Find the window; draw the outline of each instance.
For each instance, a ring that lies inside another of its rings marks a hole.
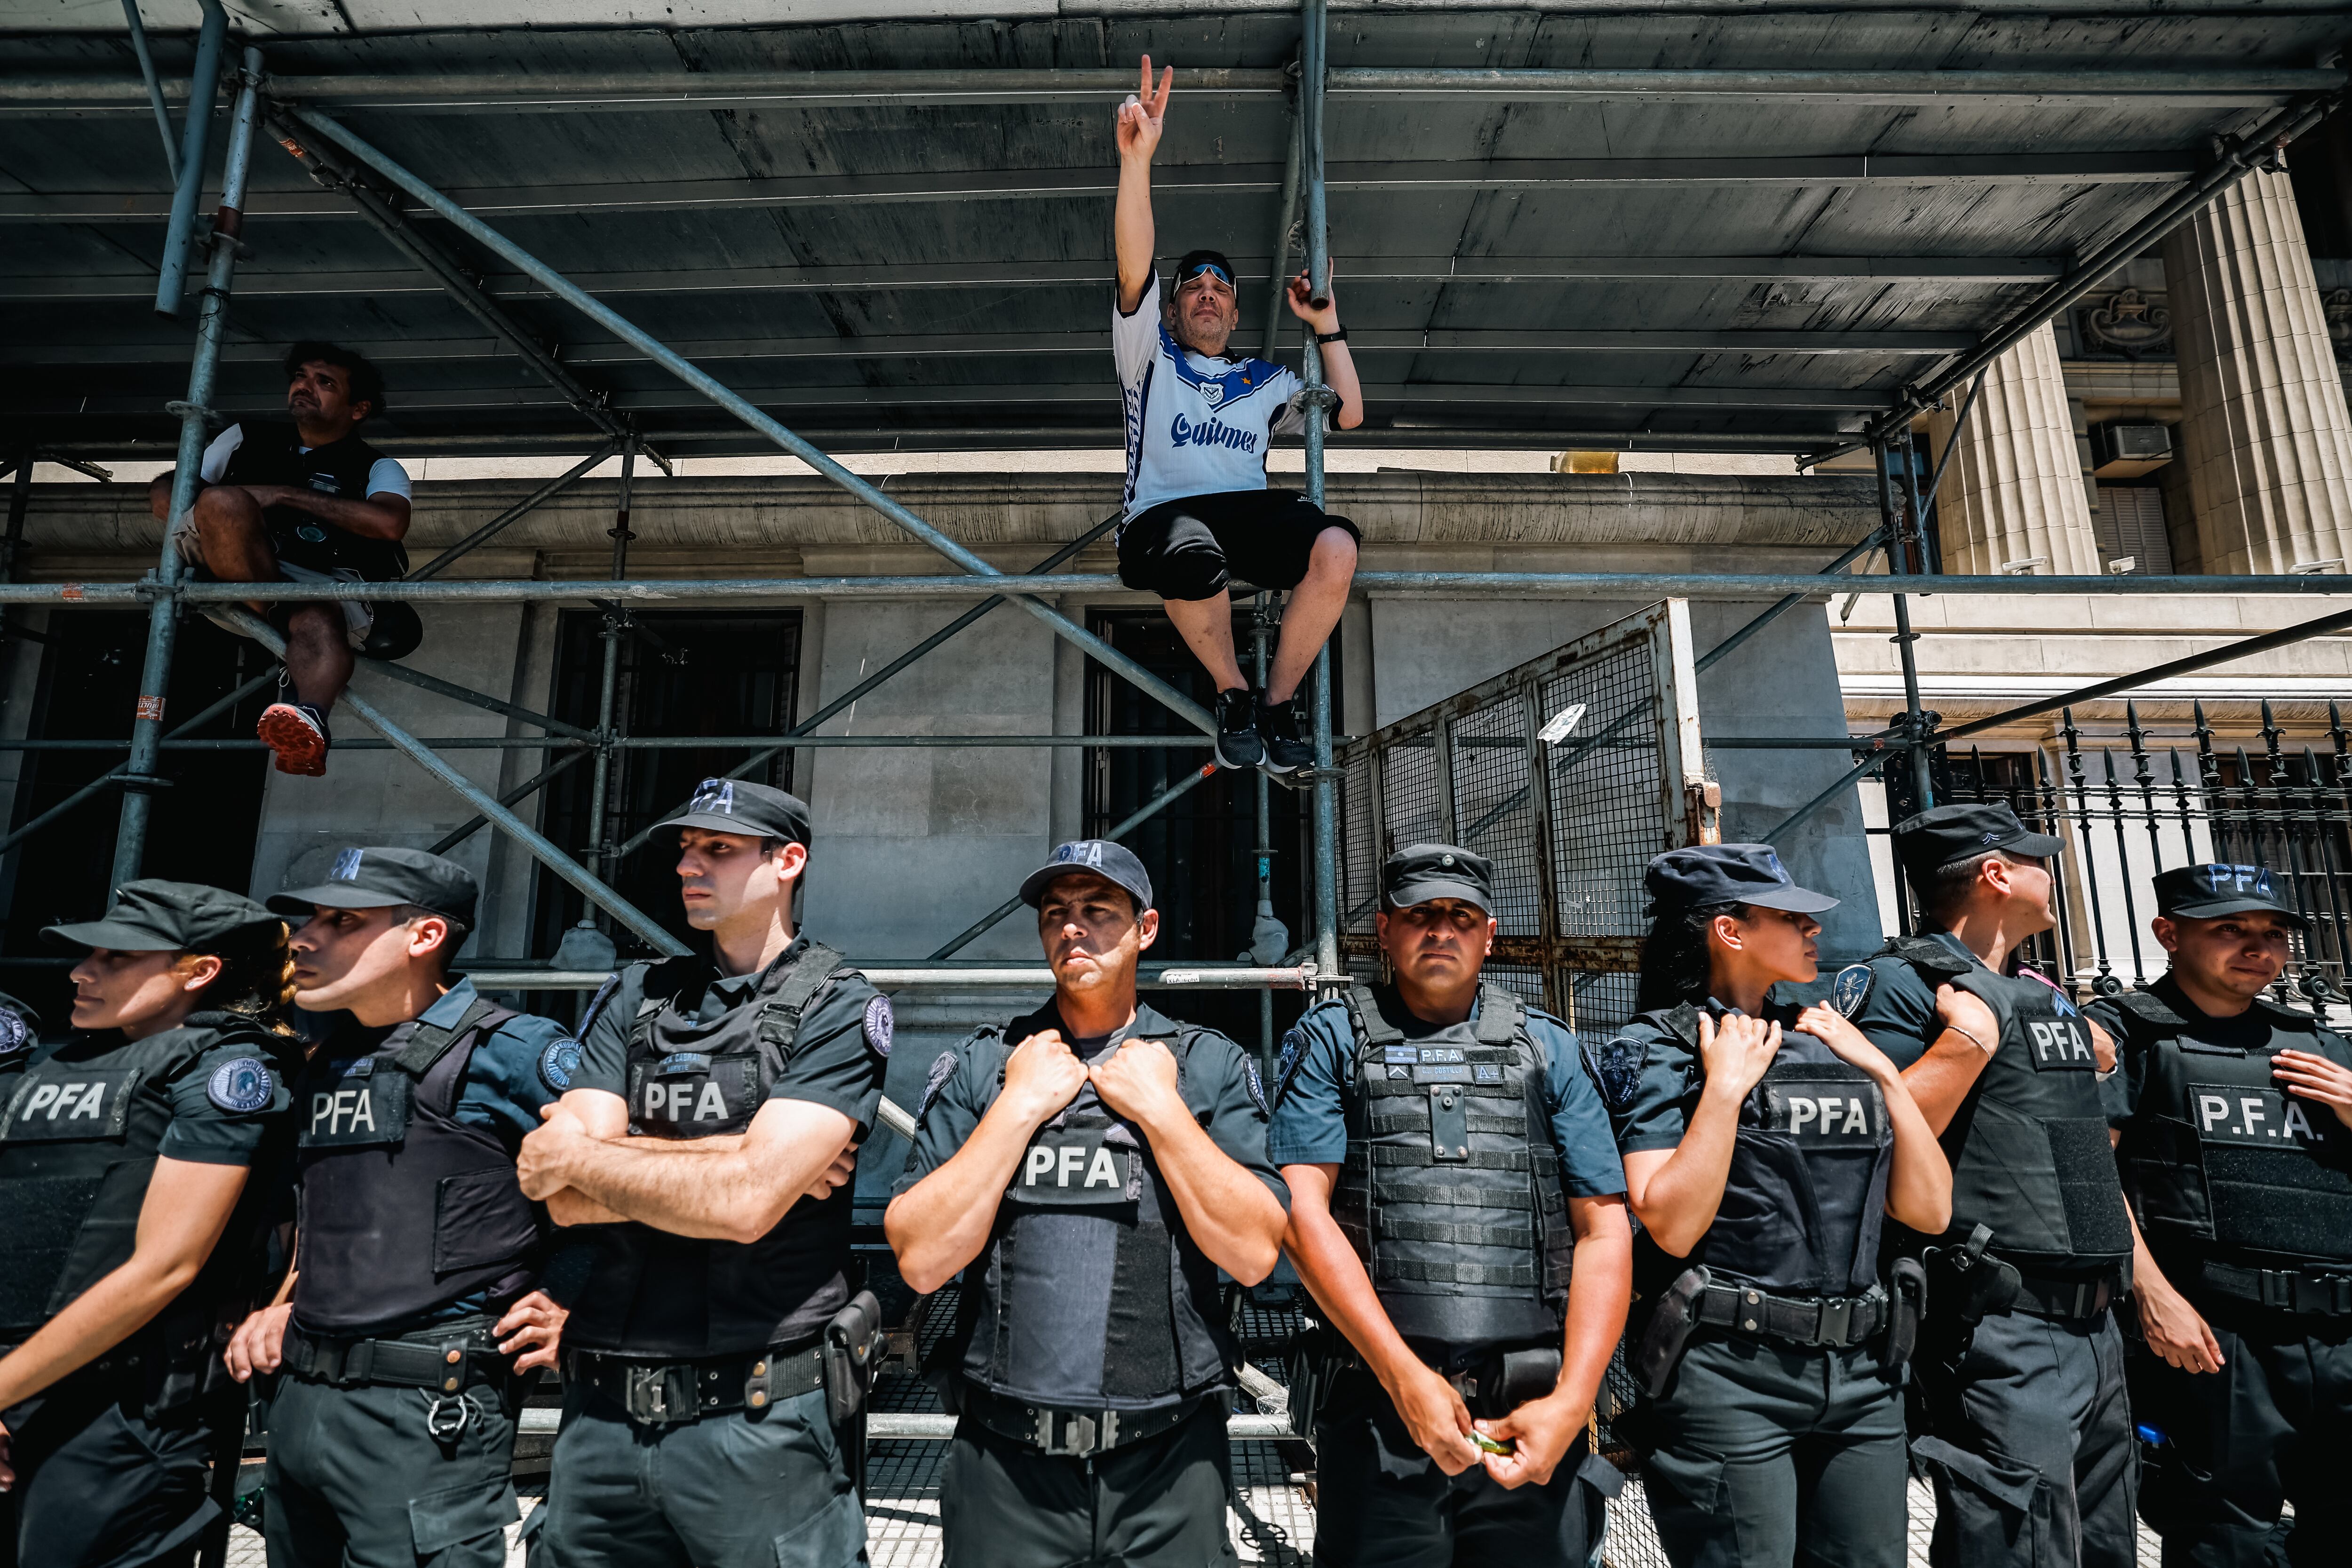
[[[2172,560],[2159,488],[2154,484],[2130,485],[2102,483],[2099,487],[2099,510],[2095,515],[2095,534],[2103,562],[2111,563],[2128,557],[2134,574],[2170,574]]]

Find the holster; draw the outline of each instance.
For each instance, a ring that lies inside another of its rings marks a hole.
[[[1632,1370],[1650,1398],[1659,1397],[1682,1355],[1688,1340],[1698,1321],[1696,1303],[1712,1280],[1708,1268],[1696,1265],[1684,1272],[1658,1299],[1641,1342],[1633,1357]]]
[[[1474,1418],[1498,1419],[1526,1403],[1550,1394],[1558,1383],[1562,1357],[1559,1346],[1546,1346],[1497,1353],[1474,1368],[1449,1377]]]
[[[1288,1394],[1287,1414],[1292,1432],[1311,1441],[1321,1409],[1327,1405],[1337,1377],[1356,1363],[1354,1349],[1339,1331],[1325,1323],[1314,1322],[1293,1336],[1287,1352]]]
[[[880,1304],[871,1290],[860,1290],[825,1325],[823,1339],[823,1369],[829,1419],[837,1429],[860,1415],[875,1379],[884,1336]]]
[[[1927,1283],[1925,1267],[1917,1258],[1899,1257],[1893,1261],[1889,1280],[1890,1313],[1885,1339],[1884,1362],[1891,1369],[1907,1364],[1916,1345],[1920,1324],[1927,1310]]]
[[[1987,1317],[2007,1312],[2015,1303],[2023,1281],[2015,1268],[1984,1250],[1993,1237],[1990,1227],[1979,1223],[1966,1242],[1955,1247],[1927,1247],[1923,1254],[1924,1276],[1938,1307],[1938,1325],[1959,1337],[1966,1337]]]

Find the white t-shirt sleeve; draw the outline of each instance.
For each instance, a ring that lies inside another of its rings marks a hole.
[[[395,460],[388,458],[380,458],[372,464],[366,489],[369,496],[383,493],[395,494],[405,500],[412,498],[411,481],[403,466]]]
[[[1139,388],[1160,351],[1163,312],[1160,302],[1160,286],[1156,272],[1150,276],[1135,311],[1123,313],[1118,309],[1114,291],[1112,327],[1114,354],[1119,381],[1125,389]]]
[[[1307,386],[1302,378],[1286,367],[1282,371],[1276,388],[1284,403],[1284,407],[1271,426],[1272,433],[1279,435],[1295,435],[1303,433],[1306,426],[1306,408],[1302,399]]]
[[[242,445],[242,425],[231,425],[214,438],[203,453],[199,468],[200,478],[207,484],[219,482],[235,451]]]

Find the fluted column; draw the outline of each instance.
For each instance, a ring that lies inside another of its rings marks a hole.
[[[2352,426],[2290,180],[2285,174],[2257,172],[2168,237],[2163,247],[2183,403],[2175,461],[2186,466],[2204,571],[2217,574],[2282,573],[2307,563],[2352,557]]]
[[[1992,363],[1945,474],[1937,508],[1946,572],[1992,575],[2007,563],[2039,559],[2036,574],[2096,574],[2100,569],[2069,405],[2053,330],[2046,324]],[[1938,458],[1951,440],[1962,392],[1950,409],[1929,415],[1930,448]]]

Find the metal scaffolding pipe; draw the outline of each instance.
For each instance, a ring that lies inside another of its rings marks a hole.
[[[1345,979],[1338,950],[1339,907],[1336,792],[1332,731],[1333,662],[1328,637],[1317,652],[1312,676],[1311,720],[1314,763],[1311,802],[1314,948],[1318,968],[1330,984]],[[1307,251],[1310,304],[1327,306],[1330,296],[1326,160],[1327,18],[1325,0],[1303,0],[1299,115],[1306,174]],[[1325,433],[1335,399],[1324,381],[1322,353],[1312,331],[1302,331],[1303,363],[1307,390],[1304,438],[1307,499],[1319,509],[1325,502]]]
[[[162,84],[138,5],[138,0],[121,0],[131,40],[141,70],[149,102],[159,129],[169,177],[177,187],[180,163],[173,128]]]
[[[555,778],[590,755],[586,748],[573,748],[558,756],[538,773],[498,796],[500,805],[510,808],[541,789]],[[428,853],[446,855],[488,823],[486,816],[476,815],[429,847]]]
[[[607,441],[582,461],[446,549],[422,566],[407,574],[404,580],[414,582],[432,579],[458,559],[475,550],[559,493],[564,491],[622,447],[621,441]]]
[[[1762,836],[1764,842],[1773,843],[1805,822],[1845,791],[1859,782],[1864,774],[1884,765],[1891,753],[1878,753],[1864,759],[1831,785]]]
[[[1271,361],[1276,353],[1281,324],[1286,315],[1284,306],[1291,232],[1297,225],[1300,189],[1304,122],[1294,97],[1291,104],[1284,176],[1277,209],[1278,222],[1270,245],[1270,259],[1267,267],[1269,289],[1260,358]]]
[[[205,178],[210,125],[228,20],[220,0],[200,0],[204,13],[190,81],[189,101],[153,306],[158,314],[176,318],[181,314],[197,209]],[[244,108],[254,99],[258,53],[246,50],[249,68],[238,100],[243,135],[249,141],[251,121]],[[235,196],[224,192],[223,209],[238,210],[243,203],[243,182],[240,177]]]
[[[1696,660],[1694,673],[1704,673],[1808,595],[1800,593],[1786,595]],[[1885,537],[1883,527],[1842,553],[1837,559],[1821,570],[1822,576],[1835,575],[1881,544]]]
[[[853,963],[876,987],[884,989],[926,986],[1052,990],[1055,983],[1052,970],[1042,965],[1028,967],[1003,963],[951,964],[885,960],[871,963]],[[1258,967],[1226,964],[1189,964],[1179,962],[1139,965],[1137,977],[1139,988],[1150,990],[1308,990],[1318,973],[1313,965]],[[606,971],[496,967],[501,962],[491,958],[476,966],[458,967],[483,990],[530,991],[595,990],[611,977]]]

